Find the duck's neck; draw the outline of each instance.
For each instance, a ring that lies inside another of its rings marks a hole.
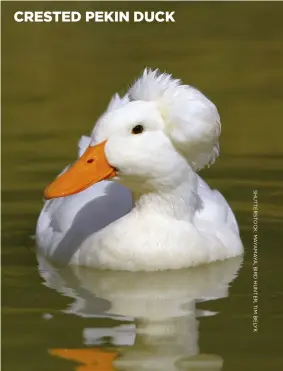
[[[170,188],[165,188],[158,191],[143,193],[134,192],[133,195],[134,206],[133,211],[135,213],[156,213],[178,220],[192,221],[194,215],[200,204],[199,198],[197,194],[198,180],[197,175],[191,169],[186,174],[182,174],[182,181],[176,187]]]

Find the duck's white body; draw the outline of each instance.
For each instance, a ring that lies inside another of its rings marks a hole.
[[[51,261],[63,264],[73,264],[104,268],[135,271],[142,270],[175,269],[226,259],[242,254],[243,249],[236,220],[232,211],[225,199],[218,191],[212,190],[196,173],[194,167],[200,167],[209,162],[217,150],[214,144],[199,143],[195,138],[189,144],[189,150],[185,155],[182,146],[184,142],[183,137],[178,144],[178,153],[174,147],[181,134],[175,130],[172,142],[156,127],[138,137],[148,136],[144,142],[140,139],[132,139],[127,132],[126,140],[120,133],[109,134],[109,124],[106,120],[110,114],[111,123],[116,121],[114,131],[128,119],[134,106],[133,116],[141,109],[133,102],[124,102],[120,99],[120,107],[113,109],[101,119],[91,137],[82,137],[79,143],[79,157],[83,154],[88,146],[108,138],[108,147],[105,151],[108,162],[119,169],[119,174],[113,181],[105,180],[97,183],[77,194],[46,201],[38,221],[36,234],[38,247]],[[190,132],[186,134],[190,139],[199,135]],[[141,147],[146,145],[142,158],[139,153]],[[133,167],[135,158],[137,151],[137,169]],[[120,147],[115,150],[116,143],[121,143]],[[192,150],[201,152],[194,156]],[[160,148],[155,149],[160,139]],[[135,140],[134,146],[129,143]],[[215,139],[211,135],[210,142]]]

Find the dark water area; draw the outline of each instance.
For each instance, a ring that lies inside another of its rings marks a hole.
[[[282,318],[283,301],[281,267],[283,231],[282,227],[283,175],[282,123],[283,111],[283,46],[282,3],[255,2],[241,3],[222,2],[122,3],[66,3],[13,3],[5,2],[2,6],[2,351],[3,369],[8,371],[67,370],[89,371],[100,370],[202,370],[217,371],[283,369],[282,344],[283,323]],[[118,91],[123,93],[146,66],[166,71],[203,91],[218,107],[222,121],[220,157],[212,167],[200,172],[209,185],[220,190],[231,205],[239,222],[245,253],[243,262],[239,259],[183,271],[149,273],[99,272],[81,268],[54,269],[49,263],[36,257],[34,238],[36,221],[41,208],[43,188],[77,155],[77,142],[80,136],[89,133],[113,94]],[[15,23],[13,13],[19,9],[36,10],[98,10],[175,10],[176,23],[123,23],[119,24],[93,23]],[[258,224],[258,264],[259,274],[258,333],[253,333],[253,232],[252,227],[253,193],[258,192],[259,211]]]

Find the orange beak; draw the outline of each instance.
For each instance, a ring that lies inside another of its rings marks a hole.
[[[105,141],[95,146],[89,146],[83,155],[76,161],[72,167],[47,186],[44,191],[44,198],[49,199],[68,196],[81,192],[92,185],[102,180],[111,178],[116,175],[116,171],[108,162],[105,156],[105,147],[106,141]]]

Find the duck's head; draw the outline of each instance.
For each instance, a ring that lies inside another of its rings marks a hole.
[[[116,94],[109,105],[107,110],[97,122],[92,133],[90,145],[84,153],[74,165],[46,188],[45,195],[47,199],[66,196],[80,192],[98,181],[111,178],[122,183],[134,191],[146,191],[178,186],[186,169],[190,168],[197,170],[213,162],[218,155],[218,137],[220,133],[220,119],[215,105],[195,88],[181,84],[179,80],[172,79],[169,74],[159,74],[158,71],[145,70],[143,74],[132,86],[123,99]]]

